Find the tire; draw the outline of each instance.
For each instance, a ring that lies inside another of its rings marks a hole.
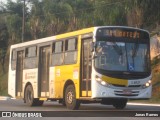
[[[101,100],[101,104],[106,105],[112,105],[113,103],[113,99],[107,98],[105,98]]]
[[[126,99],[115,99],[113,103],[113,106],[117,109],[124,109],[126,106],[128,100]]]
[[[39,99],[35,99],[34,97],[34,93],[33,89],[31,85],[29,85],[26,87],[25,94],[25,102],[30,106],[42,106],[44,101],[40,101]]]
[[[35,107],[36,106],[42,106],[44,102],[45,101],[41,101],[38,99],[34,101],[36,101]]]
[[[65,94],[65,103],[67,108],[71,110],[75,110],[79,108],[80,107],[80,103],[79,100],[76,99],[76,94],[74,85],[69,85],[66,87]]]

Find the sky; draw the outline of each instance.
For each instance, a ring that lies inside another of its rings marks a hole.
[[[5,3],[8,1],[4,0],[0,0],[0,4],[1,2]]]
[[[1,8],[1,6],[3,6],[3,4],[2,3],[4,3],[4,4],[7,3],[7,0],[0,0],[0,8]],[[30,6],[30,4],[26,4],[28,8],[30,8],[29,6]],[[18,0],[11,0],[11,1],[14,1],[14,2]],[[23,0],[20,1],[23,1]],[[26,1],[27,1],[27,0]],[[29,0],[28,0],[29,1]]]
[[[2,3],[7,3],[7,0],[0,0],[0,5],[2,1]],[[17,0],[13,0],[11,1],[15,1]]]

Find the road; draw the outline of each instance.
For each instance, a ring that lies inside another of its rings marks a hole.
[[[43,106],[37,107],[31,107],[27,106],[22,100],[6,99],[8,100],[0,100],[0,112],[9,111],[14,111],[20,113],[22,113],[26,111],[29,112],[34,112],[32,111],[40,112],[44,111],[44,113],[42,113],[42,117],[45,116],[45,117],[48,115],[53,117],[54,116],[58,117],[58,120],[64,119],[62,118],[64,117],[68,117],[64,120],[72,120],[68,118],[71,117],[73,118],[75,117],[79,120],[88,120],[87,117],[91,118],[92,117],[94,118],[91,120],[101,120],[102,119],[107,120],[103,118],[100,119],[101,115],[103,117],[111,117],[110,120],[111,120],[114,118],[119,120],[121,117],[121,119],[125,117],[125,118],[127,120],[134,120],[134,119],[135,118],[131,118],[127,116],[130,116],[130,113],[132,117],[137,114],[141,114],[141,115],[145,114],[149,112],[149,114],[154,114],[156,115],[158,110],[158,115],[160,118],[160,105],[153,105],[132,103],[128,103],[125,109],[121,110],[117,110],[112,106],[108,105],[94,104],[81,104],[81,106],[79,110],[73,111],[68,110],[68,109],[57,102],[53,102],[49,101],[44,102]],[[148,117],[148,120],[152,120],[153,118],[159,119],[158,117]],[[142,117],[139,117],[135,119],[135,120],[140,119],[142,119]],[[51,119],[51,117],[49,118],[45,118],[47,119]],[[145,115],[145,120],[147,120],[146,117]],[[126,117],[128,117],[129,118],[127,119]],[[17,118],[14,119],[17,120]]]

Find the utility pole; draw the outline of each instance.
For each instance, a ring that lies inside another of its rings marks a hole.
[[[24,38],[25,28],[25,0],[22,1],[24,1],[23,4],[23,12],[22,25],[22,42],[24,42]]]

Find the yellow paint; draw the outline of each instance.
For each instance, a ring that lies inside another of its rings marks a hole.
[[[88,91],[88,96],[92,96],[92,92],[90,91]]]
[[[87,96],[87,91],[82,91],[82,96]],[[88,96],[91,96],[92,94],[92,92],[90,91],[88,91]]]
[[[44,101],[48,100],[46,99],[48,98],[39,98],[39,100]]]
[[[101,79],[107,82],[107,83],[119,85],[123,85],[127,86],[128,84],[128,80],[115,78],[110,77],[106,76],[103,75]]]
[[[79,82],[79,75],[78,73],[78,78],[76,79],[74,79],[74,74],[75,68],[77,71],[77,68],[79,73],[79,66],[76,65],[78,64],[73,64],[71,65],[67,65],[59,66],[55,67],[55,71],[58,71],[56,70],[60,71],[60,76],[59,74],[55,74],[55,90],[56,98],[62,98],[63,96],[63,91],[65,83],[67,80],[72,80],[75,86],[76,90],[77,96],[79,96],[79,85],[80,87]]]
[[[76,31],[63,34],[57,35],[56,38],[57,39],[69,38],[69,37],[81,35],[92,32],[94,31],[94,27],[90,27],[92,28],[88,28]]]
[[[79,80],[80,76],[80,65],[81,49],[81,35],[93,32],[94,31],[94,27],[91,28],[89,28],[76,31],[72,32],[59,35],[55,36],[57,41],[58,40],[72,37],[78,37],[78,49],[77,62],[74,64],[69,65],[55,66],[55,74],[54,72],[55,78],[55,98],[63,98],[63,92],[64,86],[67,80],[72,80],[75,86],[76,94],[76,96],[77,100],[80,96],[80,78]],[[75,76],[77,70],[78,72],[78,77]]]
[[[55,97],[58,98],[63,98],[63,92],[64,86],[67,80],[72,80],[74,81],[73,77],[73,73],[74,69],[77,64],[70,64],[72,65],[68,65],[56,66],[55,69]],[[79,69],[79,66],[78,67]]]
[[[86,96],[86,91],[82,91],[82,96]]]

